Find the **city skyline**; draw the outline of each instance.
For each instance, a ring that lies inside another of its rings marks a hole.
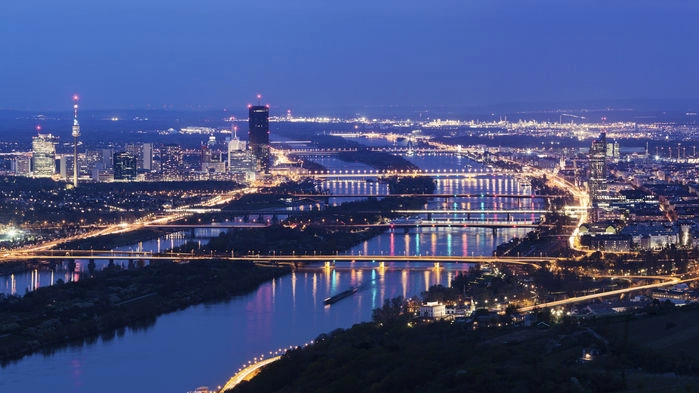
[[[55,5],[43,0],[6,5],[0,14],[1,30],[9,39],[0,44],[2,52],[11,54],[13,61],[4,64],[0,79],[6,94],[0,100],[0,109],[39,110],[61,110],[62,98],[77,93],[85,97],[85,109],[212,109],[235,108],[261,91],[273,107],[287,108],[412,105],[442,105],[483,106],[507,103],[567,102],[585,100],[668,99],[695,99],[699,78],[694,71],[699,65],[699,56],[689,49],[699,36],[699,30],[692,22],[699,9],[694,3],[677,1],[660,4],[652,1],[607,3],[574,1],[563,4],[548,1],[468,3],[445,0],[429,3],[387,1],[377,5],[362,1],[334,6],[310,0],[291,5],[276,1],[258,5],[210,1],[203,4],[154,0],[98,4],[77,0]]]

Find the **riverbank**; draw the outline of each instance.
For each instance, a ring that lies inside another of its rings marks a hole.
[[[36,351],[50,351],[77,340],[90,340],[100,334],[108,336],[113,335],[118,328],[147,326],[155,321],[157,316],[196,304],[225,300],[233,296],[250,292],[266,281],[288,273],[288,268],[259,267],[248,263],[235,263],[213,260],[181,264],[169,263],[155,263],[143,268],[130,270],[110,269],[96,273],[93,278],[41,288],[22,297],[0,297],[0,361],[3,365]]]

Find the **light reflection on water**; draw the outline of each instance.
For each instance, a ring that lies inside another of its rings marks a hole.
[[[401,263],[385,262],[383,269],[369,263],[354,262],[327,269],[321,267],[305,268],[263,284],[253,293],[222,303],[196,306],[159,317],[154,325],[144,330],[125,329],[119,337],[100,339],[90,345],[77,345],[61,349],[48,356],[36,354],[0,369],[0,392],[21,391],[26,393],[53,391],[120,393],[126,391],[163,392],[183,392],[202,385],[216,386],[225,382],[239,366],[261,353],[292,345],[302,345],[320,334],[370,320],[372,310],[391,298],[416,296],[435,284],[449,285],[458,272],[468,270],[468,264],[444,264],[437,268],[431,263],[419,262]],[[524,236],[529,230],[524,228],[500,229],[494,234],[490,229],[454,227],[424,228],[390,231],[355,246],[347,253],[369,255],[490,255],[495,247],[515,236]],[[530,189],[511,178],[495,175],[462,180],[438,179],[436,193],[470,193],[527,194]],[[453,209],[494,209],[533,208],[541,203],[535,199],[490,198],[451,198],[430,202],[429,207],[446,206]],[[27,285],[45,286],[62,276],[57,269],[53,277],[44,279],[41,271],[22,282],[17,277],[0,279],[0,290],[9,287],[22,292]],[[478,165],[466,159],[455,157],[416,157],[410,160],[423,160],[418,165],[429,169],[438,165],[477,170]],[[336,191],[358,193],[386,193],[387,187],[374,182],[327,182]],[[174,236],[166,239],[140,243],[132,248],[156,252],[183,244],[187,238]],[[324,305],[322,300],[353,286],[362,287],[357,293],[330,306]],[[80,269],[86,269],[86,261],[79,261]]]
[[[23,295],[39,288],[54,285],[59,279],[65,282],[78,281],[83,273],[87,275],[89,259],[76,259],[76,266],[73,274],[69,273],[67,262],[59,263],[53,268],[47,267],[0,276],[0,294],[11,295]],[[166,235],[157,239],[140,242],[135,245],[116,247],[114,251],[140,251],[158,253],[183,245],[188,241],[206,242],[211,238],[217,236],[227,229],[207,228],[199,228],[194,231],[195,238],[191,238],[191,233],[177,232]],[[109,264],[109,260],[95,259],[96,270],[102,270]],[[129,261],[125,259],[113,259],[114,264],[127,269]]]
[[[355,263],[328,269],[321,267],[305,268],[262,285],[252,294],[235,298],[226,303],[196,306],[160,317],[153,327],[137,331],[127,329],[121,337],[109,340],[99,340],[94,344],[60,349],[50,356],[35,354],[0,370],[0,391],[45,392],[47,386],[56,387],[57,391],[86,392],[115,392],[131,391],[137,386],[139,391],[180,392],[202,385],[216,386],[223,383],[243,363],[264,352],[307,342],[322,333],[371,319],[371,310],[381,306],[384,300],[399,296],[408,297],[418,295],[432,284],[448,284],[456,273],[468,269],[466,264],[452,265],[434,269],[430,263],[412,262],[407,264],[387,263],[384,269],[372,268],[370,263]],[[324,305],[322,300],[353,286],[361,287],[357,293],[330,306]]]

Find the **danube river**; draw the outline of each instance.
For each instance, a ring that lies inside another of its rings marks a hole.
[[[127,328],[110,335],[64,347],[47,354],[33,354],[0,369],[0,392],[44,392],[48,391],[117,393],[128,392],[186,392],[202,385],[214,388],[225,383],[245,362],[288,346],[303,345],[321,334],[370,320],[372,309],[381,306],[385,300],[398,296],[413,297],[437,284],[448,285],[455,275],[470,268],[465,264],[443,265],[437,269],[430,263],[411,262],[404,264],[388,264],[382,269],[370,264],[339,264],[330,270],[320,266],[302,268],[289,275],[264,284],[252,293],[234,298],[224,303],[196,306],[159,317],[153,325],[138,329]],[[523,228],[498,229],[497,234],[486,228],[436,227],[423,226],[417,229],[390,231],[356,246],[346,253],[388,255],[490,255],[497,245],[513,237],[525,235],[528,230]],[[493,175],[484,178],[457,180],[440,180],[437,192],[481,192],[485,194],[526,194],[532,191],[510,176]],[[491,198],[437,200],[430,203],[431,208],[442,206],[448,209],[503,208],[523,207],[519,199]],[[330,306],[323,305],[324,299],[353,286],[361,287],[357,293]],[[154,248],[158,241],[141,244],[142,249]],[[332,187],[365,187],[336,182]],[[527,207],[538,207],[541,203],[527,199]],[[168,241],[178,243],[179,239],[162,239],[161,243]]]

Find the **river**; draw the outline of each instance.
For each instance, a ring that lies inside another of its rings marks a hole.
[[[387,264],[384,270],[370,264],[339,264],[330,270],[319,266],[302,268],[291,274],[263,284],[254,292],[223,303],[195,306],[159,317],[153,326],[137,329],[126,328],[113,335],[61,348],[49,354],[33,354],[0,369],[0,392],[42,392],[51,391],[80,393],[165,392],[181,393],[203,385],[214,387],[221,385],[247,361],[278,349],[307,343],[322,333],[370,320],[372,309],[381,306],[384,300],[398,296],[413,297],[435,284],[447,285],[457,272],[468,270],[467,264],[444,265],[437,269],[431,263],[411,262],[406,264]],[[529,230],[521,228],[501,229],[494,235],[489,228],[433,227],[424,226],[406,231],[397,229],[362,243],[347,252],[353,254],[430,255],[489,255],[497,245],[515,236],[523,236]],[[437,192],[453,192],[514,193],[525,194],[530,192],[515,179],[505,176],[494,175],[470,180],[439,180]],[[438,206],[446,203],[455,208],[509,208],[522,205],[520,200],[503,198],[452,198],[447,201],[436,200],[430,203]],[[362,286],[357,293],[330,306],[325,306],[322,300],[353,286]],[[158,246],[158,240],[133,246],[146,250]],[[537,206],[541,203],[526,199],[529,206]],[[184,239],[169,239],[174,244]],[[334,183],[339,188],[348,184]],[[14,283],[15,289],[24,284]],[[464,161],[464,165],[477,165]]]

